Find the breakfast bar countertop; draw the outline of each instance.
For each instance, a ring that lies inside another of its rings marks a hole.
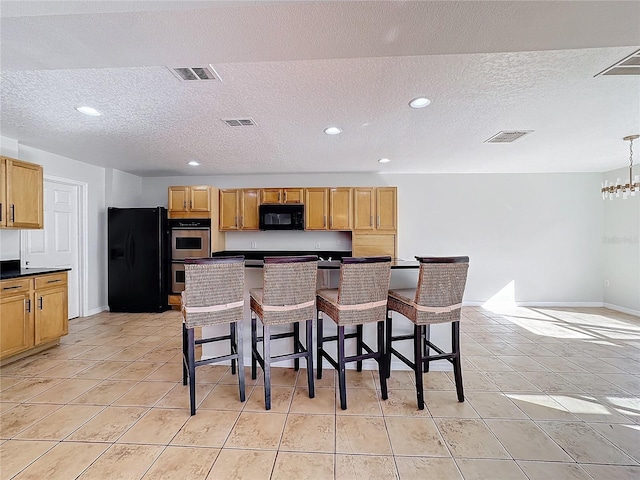
[[[292,256],[317,255],[319,259],[318,264],[318,269],[339,269],[341,264],[342,257],[351,257],[351,251],[316,251],[312,252],[292,251],[266,251],[250,250],[248,251],[224,251],[212,253],[212,257],[245,255],[245,266],[249,268],[263,268],[264,262],[264,257],[271,256]],[[412,269],[419,268],[419,262],[394,258],[391,263],[391,269]]]

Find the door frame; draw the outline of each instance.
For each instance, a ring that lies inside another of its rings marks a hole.
[[[86,317],[89,311],[88,298],[88,235],[87,231],[88,221],[88,183],[51,175],[44,174],[44,181],[50,181],[70,186],[77,187],[78,198],[77,199],[77,219],[79,239],[78,240],[78,260],[79,290],[78,294],[79,304],[79,317]],[[21,251],[26,240],[26,236],[21,229]]]

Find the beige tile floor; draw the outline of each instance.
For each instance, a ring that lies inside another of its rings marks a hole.
[[[407,371],[393,371],[388,401],[380,401],[377,373],[348,371],[349,410],[336,409],[335,375],[329,369],[317,384],[315,399],[308,399],[305,373],[286,369],[274,369],[272,411],[264,412],[262,383],[249,380],[247,402],[238,401],[236,379],[225,366],[198,367],[198,413],[189,417],[187,388],[181,385],[181,326],[179,314],[102,314],[70,321],[70,332],[57,347],[0,368],[0,479],[37,479],[333,479],[557,479],[640,479],[640,319],[605,309],[514,308],[496,312],[476,307],[463,309],[462,342],[466,402],[457,403],[451,374],[435,370],[425,375],[427,409],[417,411],[413,377]]]

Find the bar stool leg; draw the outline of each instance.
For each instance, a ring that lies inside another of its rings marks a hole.
[[[299,322],[295,322],[293,326],[294,327],[293,344],[293,350],[295,354],[300,352],[299,346],[300,340],[300,327]],[[299,367],[300,363],[299,358],[295,358],[294,361],[294,371],[299,371]]]
[[[237,323],[233,322],[229,324],[230,328],[230,337],[231,349],[231,353],[236,353],[237,351],[236,332],[235,333],[236,328],[236,324]],[[236,360],[232,358],[231,363],[231,372],[234,376],[236,373]]]
[[[364,325],[360,324],[356,326],[356,354],[360,357],[363,353],[363,348],[362,346],[363,342],[362,338],[363,336],[363,326]],[[363,362],[361,360],[356,362],[358,372],[362,372],[362,366]]]
[[[243,349],[243,328],[241,324],[237,324],[235,329],[236,339],[236,350],[238,358],[238,371],[239,393],[240,401],[243,402],[245,401],[245,377],[244,364]]]
[[[183,367],[183,385],[187,385],[188,377],[188,341],[186,325],[183,321],[182,327],[183,325],[183,363],[182,361]]]
[[[309,393],[309,397],[314,399],[315,395],[314,385],[313,370],[313,347],[312,349],[313,341],[313,320],[306,320],[306,344],[307,354],[306,358],[307,362],[307,372]]]
[[[423,411],[424,407],[423,389],[422,344],[422,326],[418,325],[414,325],[414,361],[415,363],[414,368],[416,383],[417,400],[418,408]]]
[[[428,357],[430,353],[430,347],[429,347],[427,342],[431,341],[430,340],[430,325],[426,325],[425,328],[426,331],[424,335],[424,357]],[[425,373],[429,372],[429,368],[430,362],[426,361],[424,364],[423,370]]]
[[[377,322],[377,332],[378,354],[379,355],[377,359],[378,363],[379,377],[380,379],[382,400],[388,400],[387,381],[388,375],[386,370],[387,364],[387,359],[385,354],[384,345],[384,321]]]
[[[453,361],[454,375],[457,393],[457,395],[459,402],[464,402],[464,398],[462,374],[460,348],[459,321],[452,322],[452,350],[454,354]]]
[[[271,407],[271,371],[270,336],[270,329],[269,325],[263,325],[263,345],[264,377],[265,403],[265,409],[270,411]]]
[[[387,364],[386,374],[387,378],[390,378],[391,372],[391,367],[392,355],[391,351],[392,345],[392,316],[391,312],[387,309],[386,326],[386,348],[385,348]]]
[[[322,353],[323,349],[323,319],[320,312],[318,310],[317,315],[317,378],[318,380],[322,379],[323,367],[323,357]]]
[[[251,311],[251,344],[252,348],[251,357],[251,377],[254,381],[257,376],[257,360],[255,354],[257,350],[257,324],[255,314]]]
[[[345,363],[345,337],[344,326],[338,326],[337,352],[338,356],[338,361],[339,387],[341,407],[342,411],[347,409],[346,380]]]
[[[187,356],[188,360],[189,380],[190,404],[190,411],[191,415],[195,415],[196,411],[195,384],[195,349],[194,330],[194,328],[187,329],[188,351]]]

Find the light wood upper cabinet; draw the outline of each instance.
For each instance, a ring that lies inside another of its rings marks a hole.
[[[382,230],[393,231],[397,230],[397,210],[396,187],[388,187],[366,188],[358,187],[353,189],[354,209],[354,223],[353,230],[369,231]]]
[[[3,183],[2,192],[0,192],[0,202],[2,202],[2,219],[0,225],[11,228],[38,229],[43,228],[44,213],[43,208],[43,171],[40,165],[2,157]]]
[[[258,230],[259,226],[258,207],[259,189],[227,189],[225,190],[220,190],[220,205],[219,228],[222,231],[249,230]]]
[[[240,191],[240,230],[259,230],[259,189],[244,189]]]
[[[219,229],[222,231],[229,231],[238,230],[238,208],[239,204],[238,199],[238,190],[234,189],[226,189],[220,190],[219,223]]]
[[[0,227],[6,227],[7,210],[6,205],[7,205],[6,190],[6,160],[2,157],[0,160]]]
[[[305,191],[305,230],[327,230],[328,199],[327,188],[307,188]]]
[[[260,204],[299,204],[304,203],[304,188],[267,188],[260,190]]]
[[[211,186],[171,186],[168,190],[168,214],[169,218],[209,218],[211,213]]]
[[[338,230],[347,231],[352,229],[352,189],[347,187],[343,187],[339,188],[329,188],[329,230]]]
[[[376,227],[377,230],[386,230],[395,231],[397,228],[397,187],[378,187],[376,190],[376,212],[377,210]]]

